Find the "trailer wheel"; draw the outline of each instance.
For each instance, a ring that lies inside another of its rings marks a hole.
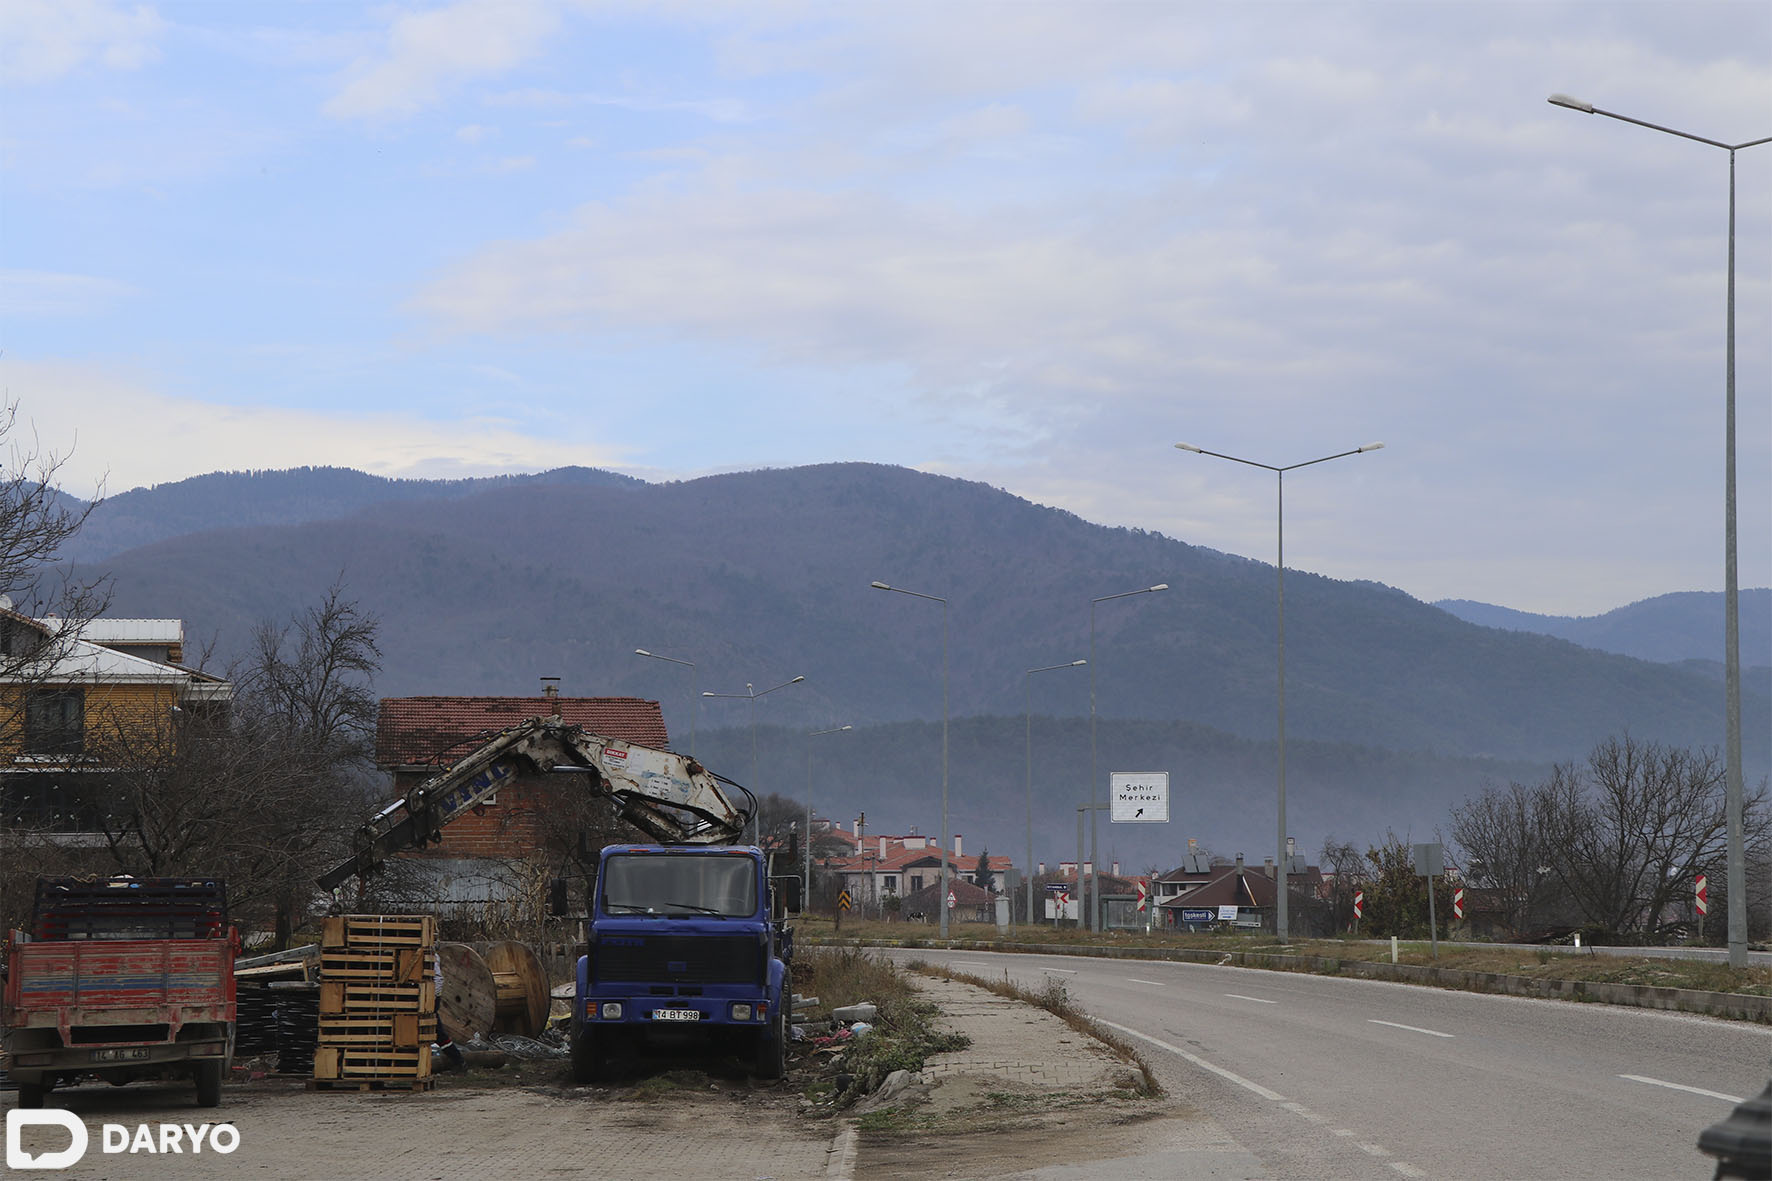
[[[20,1080],[17,1084],[17,1107],[21,1109],[37,1109],[43,1106],[46,1089],[41,1082],[27,1082]]]
[[[223,1077],[223,1061],[219,1059],[205,1059],[197,1062],[195,1072],[197,1103],[200,1107],[212,1108],[220,1105]]]
[[[758,1079],[773,1080],[782,1078],[786,1070],[787,1021],[787,1009],[791,1006],[793,993],[791,975],[784,974],[780,997],[767,1026],[757,1033],[756,1060],[753,1072]]]

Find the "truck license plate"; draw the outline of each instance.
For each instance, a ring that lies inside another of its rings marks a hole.
[[[694,1022],[700,1020],[702,1015],[698,1009],[679,1009],[662,1008],[654,1010],[653,1016],[656,1021]]]
[[[96,1061],[140,1060],[149,1058],[151,1051],[147,1048],[117,1048],[119,1049],[99,1050],[91,1051],[89,1060]]]

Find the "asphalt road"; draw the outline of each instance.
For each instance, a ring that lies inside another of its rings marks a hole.
[[[1755,1025],[1656,1011],[1464,993],[1381,982],[1204,965],[927,950],[890,952],[895,959],[942,962],[978,975],[1012,978],[1037,988],[1056,976],[1080,1005],[1136,1043],[1174,1096],[1205,1111],[1278,1178],[1709,1178],[1715,1163],[1695,1150],[1697,1134],[1766,1086],[1772,1068],[1772,1032]]]

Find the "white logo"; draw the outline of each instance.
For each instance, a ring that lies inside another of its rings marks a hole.
[[[8,1168],[16,1170],[39,1169],[60,1169],[70,1167],[82,1158],[88,1146],[88,1132],[83,1122],[71,1113],[57,1109],[32,1110],[15,1108],[7,1113],[6,1142],[6,1160]],[[60,1126],[69,1133],[71,1141],[69,1147],[58,1152],[44,1152],[34,1155],[23,1150],[22,1143],[22,1129],[28,1126]]]
[[[85,1125],[76,1115],[61,1109],[26,1110],[15,1108],[7,1113],[6,1163],[9,1169],[65,1169],[82,1160],[91,1140]],[[133,1127],[108,1123],[102,1125],[102,1149],[103,1153],[200,1154],[206,1144],[212,1152],[227,1155],[239,1148],[239,1132],[232,1124],[159,1124],[157,1130],[146,1123]],[[30,1154],[22,1148],[22,1129],[29,1126],[60,1126],[68,1131],[71,1140],[67,1149]]]

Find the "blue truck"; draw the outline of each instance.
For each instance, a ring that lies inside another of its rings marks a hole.
[[[602,849],[586,935],[586,954],[579,959],[570,1037],[574,1078],[582,1083],[604,1080],[615,1066],[647,1050],[698,1051],[710,1057],[739,1056],[759,1079],[783,1076],[792,996],[792,933],[785,918],[798,909],[800,878],[770,878],[766,853],[753,846],[614,845]]]
[[[573,1074],[581,1081],[596,1081],[642,1049],[693,1049],[715,1057],[739,1053],[759,1078],[783,1075],[792,995],[792,933],[787,916],[800,911],[801,879],[770,876],[769,855],[761,848],[736,844],[756,811],[756,799],[748,790],[705,769],[695,758],[589,733],[556,717],[542,717],[497,733],[444,770],[376,813],[358,834],[354,856],[318,879],[328,891],[370,871],[389,854],[436,840],[447,822],[477,806],[515,774],[569,773],[583,775],[590,791],[611,800],[620,814],[655,843],[608,845],[600,854],[570,1025]]]

